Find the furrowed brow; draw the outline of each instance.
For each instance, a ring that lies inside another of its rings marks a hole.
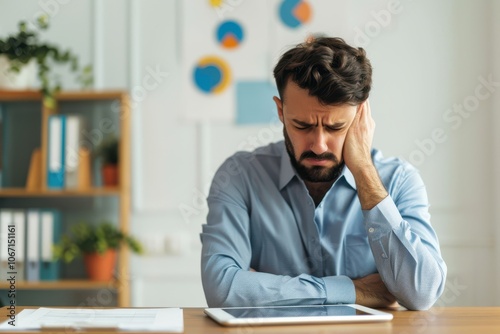
[[[292,123],[293,122],[297,125],[305,127],[308,126],[314,126],[317,124],[313,124],[302,121],[296,119],[292,119]],[[341,128],[347,123],[345,122],[337,122],[330,125],[324,125],[331,128]]]
[[[301,126],[311,126],[314,125],[306,122],[304,122],[296,119],[292,119],[292,123],[293,122],[298,125]]]

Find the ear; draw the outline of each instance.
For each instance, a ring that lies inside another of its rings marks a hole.
[[[277,109],[279,118],[282,123],[284,123],[283,112],[283,102],[276,96],[274,96],[273,99],[276,104]]]

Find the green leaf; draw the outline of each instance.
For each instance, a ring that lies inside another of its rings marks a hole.
[[[13,64],[10,65],[10,71],[18,72],[31,60],[35,58],[39,67],[38,72],[38,77],[41,84],[41,90],[44,95],[50,97],[56,92],[62,89],[62,86],[57,78],[53,75],[53,68],[55,64],[68,65],[70,71],[74,73],[76,81],[84,88],[88,87],[93,83],[92,67],[88,66],[82,69],[79,66],[78,57],[69,50],[64,51],[54,45],[40,42],[40,30],[46,30],[49,26],[49,16],[45,14],[37,17],[37,23],[39,30],[31,30],[27,23],[24,21],[19,22],[17,32],[4,38],[0,38],[0,55],[5,55]]]
[[[97,252],[101,254],[110,249],[117,249],[122,245],[128,246],[134,253],[142,254],[142,245],[134,238],[123,233],[114,225],[108,222],[103,222],[96,226],[83,222],[72,226],[70,233],[61,237],[61,242],[54,246],[54,254],[57,259],[62,259],[67,262],[73,261],[76,257],[80,257],[84,253],[90,253]]]

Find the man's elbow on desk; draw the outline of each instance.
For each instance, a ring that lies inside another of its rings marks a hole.
[[[411,300],[405,301],[400,301],[399,304],[412,311],[424,311],[430,309],[434,304],[437,301],[438,297],[434,298],[432,298],[428,296],[415,296],[410,299]]]
[[[430,309],[437,301],[442,294],[444,290],[446,277],[446,273],[443,273],[439,282],[437,281],[433,284],[427,287],[420,287],[416,290],[410,291],[412,289],[405,289],[405,290],[398,299],[399,304],[410,310],[418,311],[422,311]]]

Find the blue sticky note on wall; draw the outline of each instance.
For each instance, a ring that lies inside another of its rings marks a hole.
[[[277,119],[277,113],[276,106],[273,100],[273,96],[279,96],[278,92],[275,86],[268,81],[240,81],[236,83],[236,124],[258,124],[267,123]]]

